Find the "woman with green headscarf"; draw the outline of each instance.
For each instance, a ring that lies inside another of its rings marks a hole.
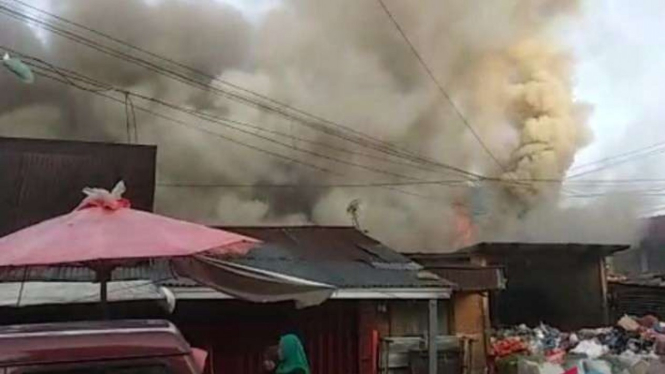
[[[277,366],[275,373],[278,374],[310,374],[310,370],[307,358],[302,344],[300,340],[296,335],[290,334],[281,337],[279,344],[279,363]]]

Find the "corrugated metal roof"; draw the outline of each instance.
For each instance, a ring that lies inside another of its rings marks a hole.
[[[81,303],[95,303],[99,302],[100,287],[98,283],[80,282],[75,283],[43,282],[28,282],[24,284],[14,282],[0,284],[0,307],[28,306],[49,304],[51,305]],[[108,286],[108,298],[109,302],[141,300],[162,300],[166,297],[161,294],[158,287],[154,284],[142,280],[140,281],[131,281],[111,282]]]
[[[42,267],[16,268],[0,272],[0,281],[5,282],[20,282],[24,280],[35,281],[64,282],[96,282],[96,277],[95,272],[86,267],[78,266],[60,266],[58,267]],[[112,276],[112,280],[119,281],[152,280],[160,282],[176,278],[167,261],[155,261],[151,262],[143,262],[131,267],[121,267],[114,269]]]
[[[610,279],[609,281],[614,284],[619,284],[635,286],[656,287],[665,288],[665,275],[661,274],[644,274],[639,276],[616,279]]]
[[[318,226],[304,227],[227,227],[223,229],[260,239],[266,243],[252,250],[246,256],[230,260],[241,264],[336,286],[342,288],[392,288],[453,287],[453,283],[441,279],[415,265],[411,260],[352,227],[322,227]],[[135,267],[119,268],[112,274],[112,279],[121,280],[154,279],[168,286],[193,287],[199,286],[191,280],[174,277],[167,262],[157,261],[151,263],[143,263]],[[94,273],[86,268],[77,267],[31,269],[26,278],[32,280],[71,281],[94,281]],[[19,281],[25,277],[22,269],[15,269],[8,273],[0,274],[0,281]],[[367,251],[368,246],[375,250]]]
[[[0,169],[3,173],[0,183],[0,237],[4,235],[38,222],[71,211],[83,198],[81,190],[85,187],[98,187],[111,188],[118,180],[124,180],[128,188],[126,195],[136,209],[152,211],[154,196],[156,147],[148,146],[129,145],[52,140],[7,138],[0,137]]]
[[[631,246],[627,244],[605,244],[583,243],[541,243],[519,242],[483,242],[472,246],[460,249],[458,253],[480,254],[487,255],[523,255],[526,251],[530,254],[536,254],[540,253],[549,255],[553,252],[563,252],[595,255],[604,257],[620,251],[628,249]]]
[[[505,278],[503,272],[503,268],[499,266],[487,266],[471,264],[470,262],[461,262],[459,258],[451,258],[445,254],[429,253],[407,254],[411,259],[423,265],[425,269],[431,271],[439,276],[456,284],[459,291],[484,291],[505,289]]]
[[[267,244],[257,248],[247,255],[234,261],[250,266],[291,275],[341,287],[362,287],[366,288],[391,287],[427,287],[440,286],[451,287],[452,283],[439,279],[432,279],[432,274],[423,271],[408,258],[393,250],[353,227],[337,226],[284,226],[282,227],[223,227],[223,229],[254,237],[263,241]]]
[[[257,238],[267,243],[273,244],[288,249],[288,257],[306,260],[329,261],[356,261],[398,263],[411,263],[409,259],[392,249],[388,248],[378,241],[370,237],[353,227],[347,226],[268,226],[242,227],[231,226],[219,228]],[[270,256],[261,252],[261,257]]]

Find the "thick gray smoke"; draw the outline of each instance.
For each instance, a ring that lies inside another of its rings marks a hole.
[[[170,58],[428,157],[475,172],[504,179],[505,183],[487,183],[487,212],[479,222],[478,239],[545,240],[535,228],[561,221],[546,239],[552,241],[622,240],[624,236],[615,229],[633,214],[615,215],[616,223],[585,220],[581,211],[562,208],[557,197],[558,187],[540,183],[513,183],[517,179],[563,178],[577,151],[588,142],[585,106],[575,102],[572,93],[572,58],[554,42],[557,23],[575,16],[577,0],[518,0],[487,2],[424,0],[416,2],[385,1],[436,75],[502,165],[495,164],[437,90],[375,0],[308,1],[302,0],[283,1],[256,25],[246,21],[238,11],[217,1],[164,0],[147,2],[141,1],[68,0],[51,2],[53,12]],[[152,105],[143,104],[194,125],[282,155],[334,171],[326,173],[257,152],[206,133],[174,125],[146,114],[137,113],[141,142],[159,145],[159,181],[254,185],[248,188],[197,189],[157,187],[157,210],[163,213],[213,224],[251,224],[286,223],[351,224],[346,206],[355,199],[360,200],[359,219],[362,228],[390,244],[406,250],[448,250],[459,244],[460,228],[456,206],[472,206],[468,184],[406,186],[391,188],[264,188],[265,184],[335,184],[460,179],[458,174],[435,167],[413,167],[380,159],[398,159],[325,135],[293,121],[192,88],[92,50],[0,15],[0,40],[7,45],[105,81],[217,115],[225,116],[317,143],[285,138],[292,147],[284,147]],[[20,85],[6,74],[0,74],[0,134],[7,135],[114,141],[124,141],[124,107],[43,80],[30,87]],[[590,227],[581,236],[562,223],[579,227],[576,220]]]

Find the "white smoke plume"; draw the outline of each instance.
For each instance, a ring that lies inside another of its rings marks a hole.
[[[507,87],[509,120],[518,132],[519,142],[510,159],[508,169],[502,176],[505,181],[518,180],[562,180],[572,163],[577,151],[588,143],[589,135],[586,127],[587,107],[574,101],[569,56],[558,52],[543,42],[528,40],[510,49],[500,62],[505,66],[504,70],[512,72],[514,82]],[[524,200],[529,201],[538,198],[541,191],[542,183],[512,185],[511,191]]]
[[[511,0],[481,3],[464,0],[385,1],[436,76],[499,161],[501,168],[489,157],[425,73],[376,0],[284,0],[255,24],[245,20],[242,14],[222,2],[174,0],[140,1],[67,0],[49,2],[53,12],[229,81],[427,157],[478,173],[501,178],[507,183],[488,183],[488,212],[480,226],[482,239],[533,238],[530,222],[546,222],[570,215],[553,203],[545,184],[513,184],[514,179],[561,178],[589,136],[584,118],[589,111],[572,97],[573,58],[555,42],[557,23],[575,18],[577,0]],[[213,224],[264,224],[277,223],[352,224],[346,208],[353,199],[361,200],[360,225],[372,235],[402,250],[449,250],[458,245],[454,205],[470,204],[467,184],[406,186],[393,188],[305,187],[309,185],[461,179],[460,175],[441,168],[410,163],[321,133],[294,121],[175,82],[127,62],[116,59],[5,17],[0,19],[1,43],[113,84],[184,105],[192,109],[232,118],[313,142],[287,138],[288,148],[148,104],[143,104],[194,125],[276,153],[332,170],[335,174],[310,169],[296,162],[275,158],[205,133],[171,124],[146,114],[137,113],[141,142],[158,145],[158,180],[255,186],[201,189],[158,187],[156,209],[162,213]],[[124,108],[84,93],[42,80],[27,88],[0,73],[0,135],[29,136],[110,141],[124,141]],[[266,189],[265,184],[296,184],[304,187]],[[539,214],[518,215],[526,207]],[[559,239],[574,242],[573,236]]]

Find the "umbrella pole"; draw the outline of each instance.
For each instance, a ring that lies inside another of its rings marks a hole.
[[[109,314],[108,303],[108,280],[104,280],[106,279],[100,281],[100,302],[102,310],[102,316],[105,320],[110,318]]]
[[[97,272],[97,276],[100,283],[100,304],[102,316],[103,319],[110,319],[110,314],[108,302],[108,282],[110,279],[111,269],[99,269]]]

